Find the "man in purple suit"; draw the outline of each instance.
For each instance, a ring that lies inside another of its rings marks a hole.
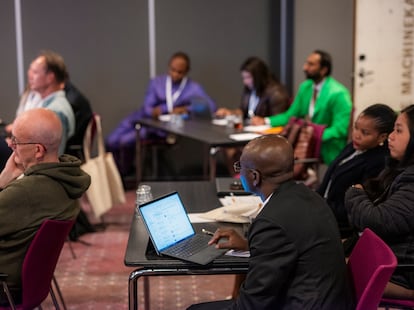
[[[141,118],[157,118],[163,114],[178,114],[184,116],[191,114],[192,104],[194,100],[203,100],[208,106],[212,114],[216,111],[216,105],[199,84],[188,77],[190,69],[190,60],[187,54],[181,52],[177,52],[170,57],[168,73],[158,76],[151,80],[145,96],[143,107],[124,118],[118,126],[106,139],[106,147],[108,151],[112,152],[121,174],[124,176],[131,172],[134,163],[136,138],[135,123]],[[163,139],[164,137],[159,131],[151,130],[141,130],[141,139]]]

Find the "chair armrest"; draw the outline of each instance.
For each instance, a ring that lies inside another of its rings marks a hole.
[[[0,281],[6,281],[8,277],[8,274],[4,273],[0,273]]]

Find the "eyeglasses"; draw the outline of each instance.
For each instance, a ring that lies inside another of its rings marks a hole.
[[[233,168],[236,173],[239,173],[240,172],[242,168],[241,163],[240,161],[236,161],[235,163],[234,161]],[[247,169],[251,171],[254,171],[258,173],[262,176],[263,179],[266,176],[263,176],[261,172],[258,170],[253,168],[245,167],[243,168]]]
[[[240,161],[236,161],[235,163],[234,161],[233,168],[236,173],[239,173],[241,170],[241,165]]]
[[[10,142],[11,148],[15,149],[17,145],[25,145],[38,144],[42,145],[45,150],[46,150],[46,148],[42,143],[36,142],[17,142],[16,137],[12,136],[11,135]]]

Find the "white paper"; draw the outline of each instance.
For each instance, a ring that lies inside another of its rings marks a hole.
[[[224,118],[222,119],[214,119],[212,120],[212,124],[222,126],[226,126],[228,124],[228,120]]]
[[[261,136],[261,134],[253,133],[236,133],[238,134],[233,134],[229,135],[230,138],[237,141],[248,141],[260,136]]]
[[[250,218],[246,216],[236,214],[228,212],[228,207],[221,207],[199,215],[199,216],[208,220],[223,222],[236,223],[250,223]]]
[[[220,203],[224,206],[229,206],[241,204],[242,205],[248,204],[256,206],[263,203],[260,197],[255,195],[251,195],[233,196],[229,195],[223,197],[219,199]]]
[[[258,125],[256,126],[245,126],[243,129],[244,131],[249,132],[262,132],[272,127],[269,125]]]
[[[159,115],[158,119],[163,122],[167,122],[171,121],[171,114],[161,114],[163,115]]]
[[[200,223],[215,222],[215,220],[214,219],[210,219],[203,217],[202,216],[203,213],[189,213],[188,215],[191,223]]]
[[[223,206],[204,213],[200,214],[200,217],[212,220],[225,222],[236,223],[250,223],[252,219],[257,215],[263,204],[259,196],[227,196],[219,200],[223,205]]]

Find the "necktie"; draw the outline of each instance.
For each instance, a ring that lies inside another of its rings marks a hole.
[[[308,113],[310,118],[312,118],[313,117],[315,105],[318,93],[318,89],[315,87],[314,86],[313,92],[313,96],[312,96],[309,108],[309,113]]]

